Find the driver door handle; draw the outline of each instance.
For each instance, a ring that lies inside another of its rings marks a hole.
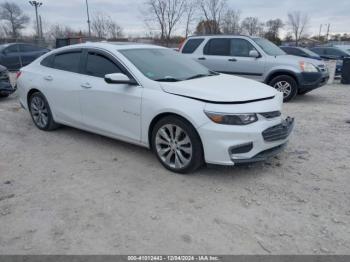
[[[80,85],[82,86],[80,87],[87,89],[93,88],[92,87],[90,83],[84,83]]]
[[[233,58],[228,59],[229,62],[237,62],[237,59]]]
[[[49,75],[47,76],[46,76],[43,78],[47,81],[52,81],[53,79],[53,77]]]
[[[206,58],[205,57],[202,57],[198,58],[198,60],[206,60]]]

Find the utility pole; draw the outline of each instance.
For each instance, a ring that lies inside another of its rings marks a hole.
[[[319,42],[321,39],[322,27],[323,25],[321,23],[319,33]]]
[[[39,24],[40,34],[40,38],[43,39],[43,34],[42,23],[42,19],[40,15],[39,16]]]
[[[42,7],[42,2],[36,1],[29,1],[30,5],[34,6],[35,8],[36,15],[37,31],[37,35],[39,40],[41,39],[40,28],[38,14],[38,9],[41,5]]]
[[[328,43],[329,34],[330,30],[330,24],[328,24],[327,32],[326,39]]]
[[[88,29],[89,33],[89,38],[91,38],[91,27],[90,22],[91,24],[90,19],[89,9],[88,0],[86,0],[86,4],[87,16]]]

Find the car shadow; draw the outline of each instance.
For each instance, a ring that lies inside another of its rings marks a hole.
[[[67,136],[80,143],[86,143],[91,146],[98,145],[103,147],[107,150],[115,150],[113,149],[121,150],[126,154],[130,154],[135,161],[139,163],[149,163],[149,165],[165,174],[176,175],[176,174],[169,171],[164,168],[150,149],[136,145],[131,144],[123,141],[107,137],[71,127],[63,126],[55,131],[60,135]],[[207,164],[191,174],[187,174],[185,177],[189,176],[193,178],[210,177],[218,179],[230,177],[241,177],[250,178],[258,175],[265,165],[264,161],[259,163],[239,165],[237,166],[223,166]],[[274,159],[268,162],[269,165],[273,165]]]

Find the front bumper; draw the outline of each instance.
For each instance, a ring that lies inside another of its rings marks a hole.
[[[225,165],[233,165],[241,163],[250,163],[263,161],[281,152],[288,142],[289,137],[294,127],[294,119],[288,118],[283,121],[281,117],[270,119],[266,119],[259,115],[259,121],[247,126],[225,126],[216,124],[210,122],[198,129],[198,131],[202,139],[205,159],[206,163],[210,164]]]
[[[323,86],[326,85],[329,79],[329,75],[328,71],[324,71],[326,72],[311,72],[309,73],[305,72],[301,73],[296,77],[298,77],[299,89],[300,92],[304,92],[313,90]]]

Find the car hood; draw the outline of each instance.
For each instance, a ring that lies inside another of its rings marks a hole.
[[[220,74],[221,75],[205,77],[197,79],[171,83],[161,83],[161,87],[165,92],[173,94],[200,100],[207,102],[222,103],[246,103],[270,99],[274,97],[278,92],[271,87],[259,82],[235,76]]]
[[[295,65],[295,64],[299,65],[299,61],[300,63],[302,61],[311,63],[316,66],[325,65],[325,64],[322,60],[310,58],[303,57],[291,55],[280,55],[282,56],[277,56],[276,59],[283,63]]]

